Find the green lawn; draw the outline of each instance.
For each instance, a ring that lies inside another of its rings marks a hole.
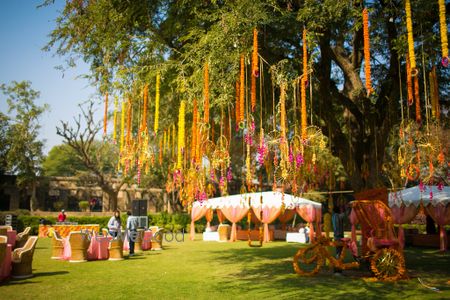
[[[410,279],[395,283],[369,282],[362,279],[370,274],[365,270],[345,271],[342,277],[334,276],[328,269],[311,278],[299,277],[294,273],[291,262],[293,256],[300,245],[277,242],[266,244],[261,248],[249,248],[246,242],[226,243],[192,241],[166,243],[163,251],[150,251],[123,261],[96,261],[84,263],[71,263],[64,261],[55,261],[50,259],[50,239],[40,239],[37,245],[33,267],[35,276],[27,280],[12,280],[0,285],[0,299],[179,299],[317,299],[398,299],[402,298],[415,299],[450,299],[450,254],[438,254],[435,249],[417,248],[406,249],[406,262]],[[418,277],[426,284],[440,289],[440,293],[428,289],[419,284]]]

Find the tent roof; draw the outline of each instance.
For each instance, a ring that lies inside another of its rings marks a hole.
[[[276,207],[281,206],[283,202],[287,209],[292,209],[301,206],[310,205],[316,208],[321,208],[321,204],[304,198],[298,197],[288,194],[284,194],[284,195],[280,192],[276,192],[268,191],[270,192],[249,193],[225,196],[222,197],[212,198],[205,201],[196,201],[192,204],[195,206],[207,205],[205,206],[215,209],[227,206],[242,207],[249,207],[249,198],[251,207],[259,207],[261,196],[262,198],[262,206],[271,206]]]
[[[449,204],[450,200],[450,187],[444,186],[440,192],[437,186],[424,186],[423,193],[418,186],[416,186],[396,192],[389,193],[389,207],[397,206],[401,206],[401,204],[408,206],[412,205],[419,206],[422,200],[423,205],[431,205],[435,206],[439,203],[445,205]]]

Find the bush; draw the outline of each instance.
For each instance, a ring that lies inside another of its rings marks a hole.
[[[81,211],[87,211],[90,205],[88,201],[79,201],[79,203],[78,204]]]

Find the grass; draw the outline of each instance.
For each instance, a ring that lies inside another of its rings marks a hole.
[[[164,251],[150,251],[123,261],[96,261],[84,263],[71,263],[64,261],[55,261],[50,259],[50,239],[40,239],[37,245],[33,266],[34,277],[26,280],[11,280],[0,285],[0,299],[170,299],[345,299],[450,299],[450,254],[440,254],[435,249],[417,248],[408,248],[405,252],[409,279],[394,283],[370,282],[362,278],[370,274],[362,268],[358,270],[346,271],[342,277],[335,276],[328,270],[321,271],[316,277],[300,277],[295,274],[292,267],[292,258],[300,244],[288,244],[284,242],[275,242],[266,244],[261,248],[249,248],[246,242],[226,243],[191,241],[166,243]],[[440,294],[419,284],[418,278],[428,285],[439,288]]]

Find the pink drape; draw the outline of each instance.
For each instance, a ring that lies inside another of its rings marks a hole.
[[[237,235],[236,222],[238,222],[244,217],[245,217],[249,209],[248,207],[238,207],[226,206],[221,208],[221,210],[223,214],[232,224],[230,242],[233,242],[237,240]]]
[[[322,217],[321,209],[319,208],[315,208],[314,206],[310,205],[303,205],[296,208],[297,213],[307,222],[310,228],[309,235],[312,242],[315,238],[315,234],[314,223],[315,223],[317,227],[316,226],[317,233],[318,235],[322,235],[321,234],[320,222]]]
[[[442,251],[446,251],[448,242],[447,239],[447,235],[444,226],[450,224],[450,205],[444,206],[445,205],[439,203],[435,206],[429,205],[425,207],[428,213],[433,219],[440,227],[440,250]]]
[[[196,221],[203,217],[209,209],[205,206],[207,205],[204,205],[200,206],[193,206],[191,212],[191,218],[190,235],[190,239],[193,240],[195,239],[195,221]]]
[[[221,224],[225,221],[225,217],[220,209],[216,209],[217,216],[220,223]]]
[[[399,207],[395,206],[391,207],[391,210],[393,218],[394,224],[399,224],[398,231],[398,237],[400,249],[403,249],[404,247],[405,240],[403,227],[400,225],[410,223],[415,216],[417,215],[418,209],[416,206],[412,205],[408,206],[402,205]]]
[[[261,211],[261,207],[253,207],[253,210],[256,216],[260,221],[264,223],[264,242],[269,242],[270,238],[268,224],[272,223],[280,214],[281,212],[281,206],[275,207],[273,207],[263,206],[262,211],[262,220],[260,217]]]
[[[206,213],[205,212],[205,217],[207,221],[207,223],[206,228],[210,228],[210,222],[211,222],[213,218],[214,212],[212,209],[208,209]]]

